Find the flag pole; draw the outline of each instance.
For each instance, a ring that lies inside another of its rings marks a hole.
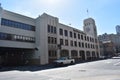
[[[87,15],[89,18],[89,10],[87,8]]]

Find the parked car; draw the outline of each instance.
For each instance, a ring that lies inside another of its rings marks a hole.
[[[59,58],[59,59],[54,61],[54,64],[57,65],[61,65],[74,64],[75,62],[75,60],[67,57],[63,57]]]
[[[120,57],[118,56],[116,57],[112,57],[112,59],[120,59]]]

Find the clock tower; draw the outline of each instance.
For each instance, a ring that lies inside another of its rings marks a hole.
[[[90,18],[86,19],[85,19],[83,23],[84,24],[84,28],[83,26],[84,29],[84,32],[88,35],[95,37],[97,37],[97,31],[94,19]]]

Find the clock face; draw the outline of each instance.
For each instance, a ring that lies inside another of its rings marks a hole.
[[[90,30],[89,26],[88,28],[87,26],[86,31],[89,32]]]

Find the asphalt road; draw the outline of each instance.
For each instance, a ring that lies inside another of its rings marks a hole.
[[[0,72],[0,80],[23,80],[21,79],[28,80],[120,80],[120,59],[106,59],[108,60],[103,60],[91,62],[82,63],[68,66],[53,68],[48,69],[44,70],[38,70],[33,72],[31,71],[22,71],[14,70],[10,71]]]

